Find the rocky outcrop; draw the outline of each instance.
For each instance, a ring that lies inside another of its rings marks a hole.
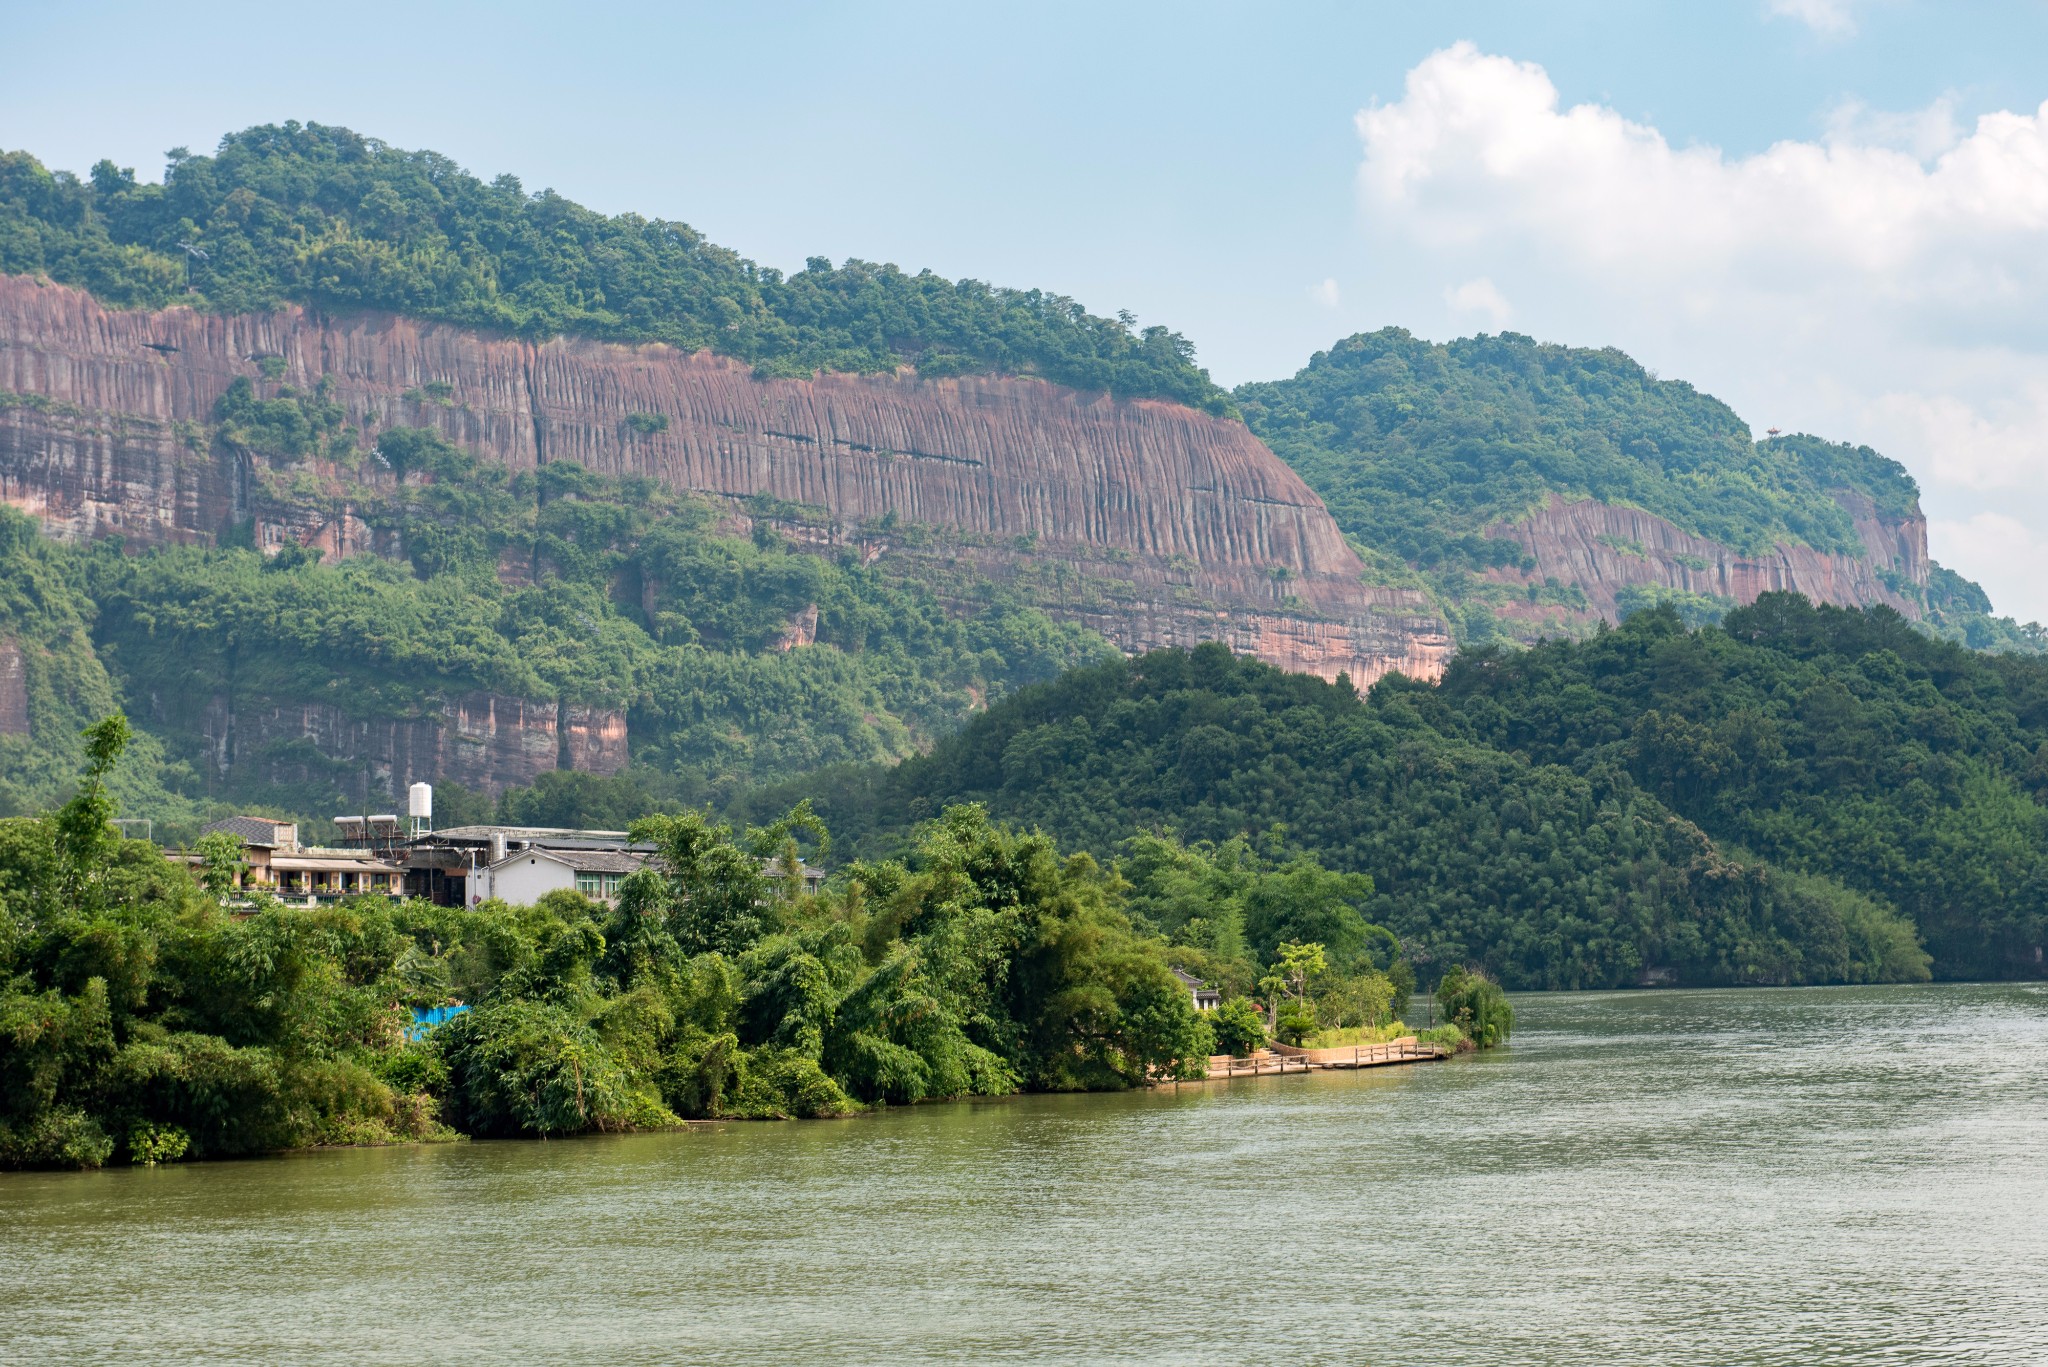
[[[564,703],[558,705],[557,732],[559,743],[556,767],[605,774],[615,774],[625,767],[629,759],[627,722],[623,714],[614,710]]]
[[[1365,684],[1394,668],[1433,678],[1450,650],[1445,630],[1416,591],[1367,586],[1364,569],[1313,492],[1241,425],[1168,403],[1085,394],[1033,379],[826,374],[810,380],[760,379],[734,360],[659,346],[497,338],[387,315],[288,308],[260,316],[108,311],[79,290],[0,276],[0,390],[31,398],[0,410],[0,495],[64,536],[124,535],[139,542],[202,541],[253,515],[252,473],[235,454],[213,451],[195,437],[225,387],[267,357],[282,358],[281,379],[308,388],[326,376],[353,423],[426,425],[516,470],[559,459],[736,501],[758,495],[818,510],[818,540],[914,562],[934,540],[985,571],[1022,584],[1053,614],[1089,623],[1126,650],[1222,638],[1282,665]],[[379,547],[346,509],[298,509],[257,529],[264,542],[289,537],[340,554]],[[1065,580],[1036,573],[1046,564],[1073,568]]]
[[[1496,571],[1493,577],[1502,582],[1542,584],[1548,579],[1580,588],[1592,612],[1614,620],[1619,592],[1632,585],[1663,587],[1747,603],[1766,591],[1791,589],[1815,601],[1850,606],[1886,604],[1913,618],[1921,614],[1920,604],[1894,586],[1907,584],[1924,587],[1929,573],[1924,518],[1885,519],[1855,494],[1837,495],[1852,516],[1868,554],[1863,557],[1824,552],[1803,546],[1774,546],[1766,554],[1746,556],[1712,541],[1686,533],[1668,521],[1640,510],[1586,500],[1568,502],[1554,495],[1545,507],[1523,519],[1489,528],[1489,535],[1516,540],[1535,564],[1527,571]]]
[[[626,764],[626,725],[623,715],[606,710],[536,702],[479,692],[448,699],[439,713],[407,718],[362,717],[329,703],[239,699],[215,694],[206,708],[202,727],[218,772],[247,781],[279,785],[330,783],[344,792],[362,791],[372,803],[399,802],[408,783],[425,775],[495,794],[507,785],[532,783],[540,774],[562,767],[614,774]]]

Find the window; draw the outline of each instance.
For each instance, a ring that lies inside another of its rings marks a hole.
[[[601,875],[595,873],[580,872],[576,873],[576,890],[583,895],[594,897],[600,895],[602,883]]]

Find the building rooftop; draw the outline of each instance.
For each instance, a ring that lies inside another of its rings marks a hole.
[[[596,847],[619,847],[629,843],[628,833],[623,831],[528,827],[503,825],[469,825],[437,830],[419,838],[415,843],[487,843],[496,835],[511,841],[522,841],[554,848],[559,844],[584,845]]]
[[[378,859],[366,852],[358,854],[344,851],[322,849],[316,853],[279,856],[272,860],[271,867],[278,872],[346,872],[398,874],[404,872],[398,866]]]
[[[574,850],[535,847],[515,852],[490,867],[494,869],[516,863],[521,858],[543,858],[566,866],[578,872],[630,874],[648,866],[644,856],[624,851]]]
[[[233,816],[209,823],[202,828],[200,834],[226,833],[237,837],[246,845],[268,848],[288,847],[296,844],[297,826],[295,822],[251,816]]]

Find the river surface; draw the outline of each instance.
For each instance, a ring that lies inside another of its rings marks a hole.
[[[733,1124],[674,1134],[324,1152],[276,1159],[83,1174],[0,1174],[0,1361],[1146,1362],[1883,1364],[2048,1362],[2048,987],[1934,987],[1520,996],[1513,1047],[1448,1063],[1202,1085],[1132,1095],[1040,1097],[914,1108],[838,1122]]]

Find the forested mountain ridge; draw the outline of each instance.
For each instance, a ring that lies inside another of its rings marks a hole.
[[[1545,347],[1512,335],[1432,347],[1397,331],[1341,342],[1293,380],[1239,389],[1244,414],[1302,473],[1233,419],[1178,337],[1088,315],[1064,300],[852,264],[779,276],[672,225],[603,215],[337,129],[287,124],[229,136],[215,157],[177,155],[162,187],[103,163],[85,180],[0,156],[0,491],[52,535],[102,546],[62,549],[9,533],[73,606],[62,631],[25,609],[0,626],[0,726],[23,757],[5,801],[34,806],[75,764],[75,719],[50,703],[56,660],[136,715],[151,812],[175,828],[207,801],[257,802],[302,815],[391,801],[422,776],[495,794],[584,772],[594,812],[709,799],[827,765],[889,761],[932,744],[993,697],[1102,655],[1215,640],[1284,667],[1362,686],[1391,671],[1432,679],[1451,653],[1450,616],[1465,642],[1573,632],[1661,597],[1697,621],[1786,583],[1847,603],[1883,601],[1952,630],[1988,631],[1981,591],[1927,561],[1912,480],[1874,453],[1793,437],[1757,445],[1727,408],[1612,353]]]
[[[1582,641],[1462,653],[1439,686],[1390,677],[1363,700],[1344,687],[1282,674],[1208,647],[1104,664],[1013,694],[921,758],[806,783],[837,831],[870,849],[887,849],[948,802],[980,801],[995,815],[1113,858],[1132,835],[1157,829],[1216,843],[1278,827],[1283,842],[1337,870],[1371,874],[1377,891],[1364,914],[1397,932],[1416,962],[1477,962],[1517,987],[1902,980],[1932,968],[1939,977],[2040,976],[2048,913],[2048,661],[1980,655],[1927,637],[1890,609],[1841,610],[1774,593],[1714,626],[1688,632],[1667,604]],[[757,799],[765,811],[788,794],[771,790]]]
[[[335,129],[290,125],[230,136],[214,158],[177,155],[162,187],[103,164],[86,180],[49,172],[21,153],[0,160],[0,490],[50,535],[80,541],[118,537],[137,562],[77,557],[120,698],[186,765],[192,798],[289,803],[298,814],[391,801],[411,778],[441,779],[492,792],[568,768],[608,774],[633,761],[660,793],[705,795],[824,763],[904,754],[1005,688],[1097,653],[1216,638],[1291,667],[1369,679],[1391,669],[1434,675],[1450,642],[1417,589],[1373,584],[1314,494],[1236,421],[1175,336],[1085,314],[1068,301],[853,264],[780,276],[707,244],[680,225],[607,217]],[[671,558],[769,559],[776,586],[728,605],[741,616],[772,600],[772,628],[725,634],[726,609],[651,562],[656,541]]]
[[[1406,566],[1427,582],[1468,641],[1580,631],[1652,601],[1670,600],[1691,620],[1705,622],[1767,590],[1788,589],[1847,607],[1883,603],[1976,647],[2039,648],[2039,640],[1992,618],[1981,590],[1929,561],[1917,487],[1903,467],[1870,449],[1797,434],[1756,441],[1733,409],[1682,381],[1662,380],[1619,351],[1547,345],[1513,332],[1433,344],[1392,328],[1341,340],[1288,380],[1242,385],[1234,393],[1248,424],[1315,487],[1348,535],[1386,563]]]
[[[1068,298],[852,261],[838,268],[818,257],[793,276],[762,267],[675,221],[596,213],[547,190],[531,195],[509,174],[485,183],[436,152],[403,150],[344,128],[292,121],[230,133],[211,157],[173,149],[162,185],[139,183],[133,170],[102,160],[86,178],[48,170],[27,152],[0,153],[0,273],[47,275],[124,308],[189,303],[220,313],[265,312],[288,302],[377,309],[535,338],[569,334],[619,341],[656,341],[731,355],[773,375],[889,371],[908,362],[932,377],[983,371],[1039,375],[1073,387],[1170,400],[1221,413],[1228,398],[1193,362],[1190,344],[1162,326],[1134,332],[1128,320],[1096,317]]]

